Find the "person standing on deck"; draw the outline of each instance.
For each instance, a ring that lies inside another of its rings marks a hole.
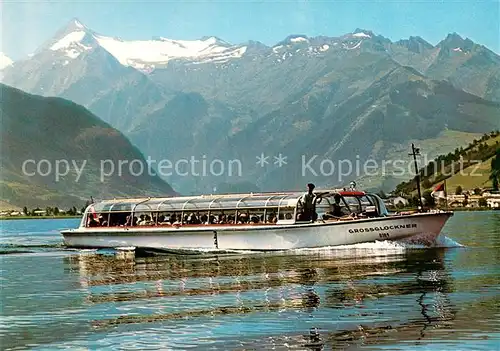
[[[317,214],[315,210],[316,200],[316,196],[313,192],[315,185],[311,183],[307,184],[308,192],[303,195],[299,200],[301,207],[302,211],[299,215],[298,220],[305,221],[311,221],[309,220],[315,221],[317,218]]]

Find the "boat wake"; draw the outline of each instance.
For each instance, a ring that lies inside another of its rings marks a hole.
[[[347,245],[335,246],[327,246],[319,248],[310,248],[298,249],[294,251],[330,250],[365,250],[396,251],[404,251],[414,249],[443,248],[454,248],[463,247],[465,246],[446,236],[439,236],[433,243],[429,244],[410,243],[401,241],[393,241],[387,240]]]
[[[55,244],[26,244],[10,243],[0,244],[0,255],[8,254],[25,253],[31,253],[47,251],[64,249],[64,244],[63,246],[62,242]]]
[[[201,255],[205,257],[211,255],[249,255],[259,253],[264,253],[276,255],[285,254],[322,254],[341,257],[346,256],[366,256],[370,257],[377,256],[384,256],[399,255],[412,250],[420,250],[432,248],[459,248],[464,246],[450,238],[445,236],[439,236],[437,240],[430,244],[411,243],[399,241],[391,241],[387,240],[347,245],[318,247],[314,248],[305,248],[286,250],[258,251],[254,250],[225,250],[203,249],[162,250],[152,249],[137,249],[136,252],[139,256],[145,255]],[[120,250],[114,249],[100,249],[96,250],[79,250],[83,253],[96,253],[100,254],[111,253],[115,253]]]
[[[434,243],[434,244],[429,247],[444,248],[458,248],[465,247],[465,245],[463,245],[452,239],[446,236],[442,235],[440,235]],[[430,246],[425,246],[428,247]]]

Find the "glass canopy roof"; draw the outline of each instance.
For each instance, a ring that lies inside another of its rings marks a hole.
[[[298,201],[305,192],[276,192],[272,193],[260,193],[238,194],[188,196],[182,197],[148,198],[126,199],[105,200],[89,206],[88,210],[98,213],[107,212],[168,212],[191,211],[212,211],[246,209],[283,208],[287,207],[292,208],[296,207]],[[364,192],[335,190],[315,191],[316,195],[323,196],[338,193],[342,195],[350,195],[357,196],[364,195]]]
[[[184,211],[206,211],[210,210],[215,211],[233,209],[250,209],[295,207],[303,192],[292,192],[288,193],[269,193],[247,194],[207,195],[187,197],[153,198],[127,199],[107,200],[93,204],[93,211],[98,213],[103,212],[161,212]]]

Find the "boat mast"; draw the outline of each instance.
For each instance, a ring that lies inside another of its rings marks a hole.
[[[418,195],[419,212],[421,212],[423,209],[422,199],[420,185],[420,175],[418,169],[417,161],[416,156],[421,154],[420,153],[420,149],[419,148],[415,148],[414,144],[412,142],[412,153],[408,155],[412,155],[414,160],[414,164],[415,170]]]
[[[445,203],[445,210],[448,210],[448,205],[447,194],[447,190],[446,177],[444,180],[444,187]]]

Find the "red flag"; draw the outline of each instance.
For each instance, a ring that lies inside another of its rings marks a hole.
[[[438,198],[443,198],[447,197],[445,195],[444,188],[445,190],[444,183],[442,183],[435,187],[434,191],[432,191],[431,196]]]
[[[97,219],[97,214],[95,210],[94,206],[93,204],[90,208],[90,212],[91,212],[93,218],[96,219]]]
[[[440,183],[442,184],[437,185],[434,190],[434,192],[443,191],[444,191],[444,183]]]

